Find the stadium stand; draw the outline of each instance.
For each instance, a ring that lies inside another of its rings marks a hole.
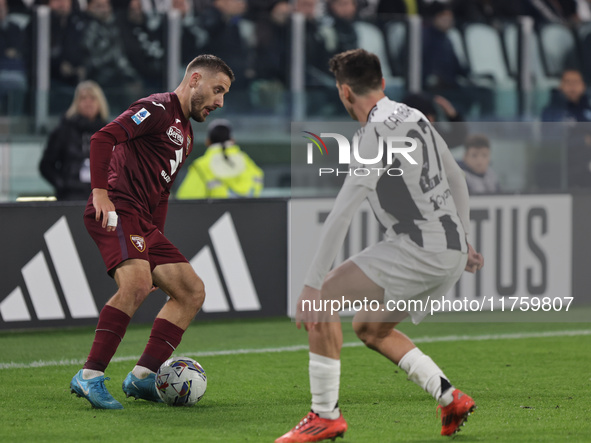
[[[475,76],[474,80],[483,86],[487,86],[495,90],[495,115],[516,115],[517,106],[516,83],[514,78],[512,78],[506,65],[501,38],[496,29],[489,25],[478,23],[474,23],[466,26],[464,30],[464,36],[466,48],[466,54],[470,64],[471,73]],[[487,78],[493,81],[488,85]]]
[[[206,24],[210,9],[195,8],[196,2],[173,2],[174,10],[157,17],[161,24],[162,74],[152,73],[150,80],[132,90],[117,83],[104,84],[110,102],[117,103],[123,96],[148,94],[157,85],[169,85],[177,81],[189,57],[221,45],[237,62],[234,66],[242,78],[242,88],[237,84],[219,116],[229,116],[234,120],[247,149],[254,145],[253,158],[265,168],[283,170],[289,167],[289,126],[298,106],[293,81],[303,72],[303,90],[308,100],[303,112],[298,118],[335,119],[344,116],[327,66],[328,58],[338,49],[335,33],[331,32],[329,11],[322,0],[307,2],[315,8],[306,12],[304,33],[294,34],[294,14],[305,2],[282,8],[287,20],[270,34],[269,27],[277,25],[269,19],[274,3],[259,2],[227,28],[240,42],[229,46],[212,35]],[[530,27],[524,26],[523,17],[515,20],[505,16],[474,22],[477,17],[464,16],[447,33],[459,63],[469,73],[455,95],[444,94],[459,110],[458,101],[472,99],[472,112],[464,113],[466,120],[535,120],[558,84],[559,75],[565,67],[575,66],[582,70],[587,84],[591,84],[591,63],[586,55],[591,42],[591,21],[574,24],[536,22],[531,18]],[[5,201],[21,194],[50,192],[35,172],[24,173],[25,164],[13,168],[11,162],[20,162],[18,148],[25,146],[31,151],[22,158],[37,158],[46,140],[46,135],[57,123],[67,104],[59,97],[68,96],[77,82],[91,75],[100,81],[99,73],[77,68],[67,80],[58,76],[63,45],[77,39],[57,40],[60,34],[54,31],[51,12],[44,19],[43,6],[34,5],[30,10],[9,13],[6,20],[35,38],[28,41],[26,70],[19,83],[22,87],[22,103],[18,109],[5,101],[0,111],[0,120],[5,130],[0,135],[3,153],[6,176],[0,185],[0,195]],[[406,15],[377,16],[364,7],[352,24],[356,37],[356,45],[376,53],[382,62],[388,93],[393,99],[400,99],[409,92],[421,92],[420,80],[409,78],[410,61],[421,71],[420,34],[412,33],[426,23],[423,17],[414,15],[420,27],[409,26],[410,20]],[[493,112],[483,116],[474,104],[477,93],[485,91],[491,94],[494,103]],[[260,117],[273,121],[269,144],[259,141]],[[100,51],[91,51],[76,58],[80,67],[92,67]],[[72,14],[84,18],[86,2],[73,2]],[[305,59],[301,65],[292,64],[292,55],[301,49]],[[92,30],[85,29],[79,42],[90,42]],[[529,41],[528,51],[519,50],[523,34]],[[45,91],[43,80],[46,74],[50,76]],[[276,182],[289,183],[284,177]],[[128,66],[136,70],[138,62]],[[115,104],[113,114],[120,112]],[[180,18],[172,13],[180,10]],[[269,173],[270,180],[278,174]],[[125,48],[134,47],[128,41]]]
[[[383,32],[379,27],[369,22],[358,21],[353,24],[357,35],[358,47],[365,49],[376,54],[380,60],[384,77],[386,82],[386,90],[393,98],[401,96],[403,89],[403,77],[394,77],[390,64],[390,59],[388,55],[387,47]]]

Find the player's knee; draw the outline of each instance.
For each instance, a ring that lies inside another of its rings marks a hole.
[[[196,311],[200,310],[204,302],[205,298],[205,286],[202,280],[198,276],[197,278],[193,293],[193,298],[192,296],[194,306]]]
[[[360,340],[365,344],[371,340],[370,338],[371,334],[368,327],[367,323],[361,322],[353,322],[352,326],[355,333]]]
[[[203,281],[199,277],[195,275],[186,289],[185,294],[183,298],[187,307],[196,313],[200,310],[203,304],[205,297],[205,287]]]
[[[142,304],[147,297],[151,291],[152,287],[152,283],[151,279],[145,279],[137,278],[132,281],[126,283],[125,285],[121,286],[118,292],[120,296],[124,298],[130,302],[136,310],[141,304]]]
[[[366,322],[353,322],[353,328],[357,336],[368,348],[373,349],[377,349],[380,343],[392,330],[384,331],[378,328],[376,328],[374,324]]]
[[[338,291],[337,287],[338,283],[338,279],[333,270],[326,277],[322,285],[321,290],[321,295],[322,299],[327,300],[333,300],[338,295]]]

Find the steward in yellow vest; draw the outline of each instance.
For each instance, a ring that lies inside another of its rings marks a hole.
[[[208,129],[207,149],[203,156],[199,157],[189,166],[188,171],[176,194],[177,199],[198,199],[219,198],[258,197],[263,187],[263,172],[246,153],[241,150],[230,137],[230,129],[229,122],[222,120],[213,120]]]

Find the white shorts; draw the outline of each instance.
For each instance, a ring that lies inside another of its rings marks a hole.
[[[422,304],[418,302],[411,305],[417,309],[407,309],[413,323],[418,324],[426,316],[429,311],[426,300],[440,299],[450,290],[460,277],[467,263],[468,254],[453,250],[446,250],[439,252],[428,251],[418,246],[406,235],[400,235],[393,239],[386,239],[363,250],[350,258],[371,280],[385,290],[384,304],[391,300],[395,302],[402,300],[422,300]],[[422,305],[423,310],[418,309]]]

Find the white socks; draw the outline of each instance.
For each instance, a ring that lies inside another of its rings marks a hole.
[[[440,405],[444,407],[450,404],[453,400],[453,388],[442,371],[433,361],[430,357],[426,355],[418,348],[414,348],[403,356],[397,365],[408,374],[408,378],[434,397],[438,401]],[[442,383],[445,391],[442,396]]]
[[[132,374],[136,377],[140,379],[143,379],[154,372],[149,369],[145,367],[136,365],[132,370]]]
[[[338,400],[340,380],[340,360],[334,359],[310,352],[309,357],[309,367],[310,387],[312,395],[312,410],[322,418],[331,419],[336,419],[341,415],[338,406]],[[440,368],[436,365],[430,357],[426,355],[418,348],[414,348],[403,356],[397,365],[408,374],[408,378],[430,394],[444,407],[452,403],[454,388]]]
[[[132,372],[133,375],[140,379],[143,379],[154,372],[145,367],[136,365],[133,369]],[[99,376],[104,376],[104,372],[98,371],[97,370],[83,369],[83,379],[87,380]]]
[[[340,415],[340,409],[337,407],[340,381],[340,370],[341,364],[340,360],[334,359],[309,352],[309,367],[310,387],[312,395],[312,410],[322,418],[331,419],[337,419]]]
[[[84,380],[86,380],[100,376],[104,376],[104,372],[96,370],[87,369],[83,369],[83,371],[82,376]]]

